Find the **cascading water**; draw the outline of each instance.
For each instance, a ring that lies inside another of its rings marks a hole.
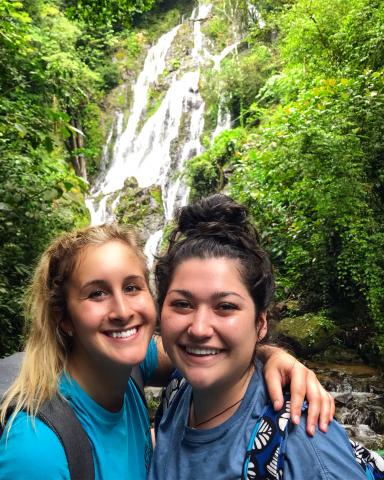
[[[309,367],[315,371],[325,388],[333,395],[336,405],[336,417],[354,440],[374,450],[380,450],[384,448],[384,377],[380,371],[363,364],[335,364],[309,363]]]
[[[188,190],[178,172],[182,170],[185,161],[201,153],[203,149],[200,140],[204,124],[204,102],[199,92],[200,67],[212,61],[215,69],[219,69],[221,60],[235,48],[237,44],[228,46],[218,55],[212,55],[208,50],[200,26],[210,13],[212,5],[202,5],[193,10],[191,17],[187,22],[193,22],[193,47],[189,53],[188,68],[177,69],[172,73],[167,90],[156,112],[145,120],[148,92],[156,83],[166,68],[167,56],[182,24],[178,25],[161,37],[155,45],[149,49],[143,68],[133,88],[133,103],[126,126],[123,130],[123,113],[118,111],[104,151],[102,166],[109,162],[109,169],[103,168],[91,191],[87,203],[93,224],[99,224],[114,219],[113,211],[119,201],[126,178],[135,177],[140,188],[158,184],[161,188],[165,222],[171,218],[176,208],[186,203]],[[162,229],[151,231],[145,250],[150,262],[157,249],[162,237]],[[230,126],[230,117],[220,105],[216,134]],[[112,139],[116,139],[110,159],[107,153],[111,150]],[[179,146],[176,156],[173,150],[175,141]],[[180,137],[181,126],[185,129],[182,141]]]
[[[147,185],[152,183],[146,179],[144,168],[139,168],[143,156],[147,152],[154,153],[154,129],[150,130],[147,122],[138,134],[137,128],[146,106],[146,102],[149,86],[156,81],[165,68],[165,56],[177,32],[178,26],[169,32],[162,36],[157,43],[148,52],[143,68],[133,89],[133,102],[126,129],[117,132],[112,161],[109,170],[99,178],[91,192],[93,198],[88,200],[88,206],[91,213],[92,223],[98,224],[113,218],[113,204],[108,212],[107,200],[114,193],[122,189],[127,177],[137,177],[140,186],[140,180],[144,180]],[[152,166],[152,172],[159,169],[160,157]],[[122,112],[116,112],[117,117],[122,118]],[[95,196],[99,201],[94,202]],[[150,119],[153,124],[153,116]]]

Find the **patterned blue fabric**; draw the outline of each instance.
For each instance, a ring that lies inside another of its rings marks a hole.
[[[267,407],[263,415],[256,424],[251,436],[245,458],[243,473],[243,479],[279,480],[283,478],[284,457],[283,455],[288,434],[288,427],[290,412],[290,402],[288,399],[284,404],[283,409],[276,413],[271,405]]]
[[[370,480],[384,480],[384,458],[377,453],[367,449],[363,446],[351,440],[351,444],[354,451],[355,455],[357,461],[363,469],[366,475],[366,478]]]

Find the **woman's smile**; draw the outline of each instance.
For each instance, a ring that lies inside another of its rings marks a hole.
[[[177,367],[195,389],[222,387],[242,378],[250,368],[257,339],[256,312],[254,303],[239,273],[240,265],[238,260],[227,258],[211,258],[205,259],[193,258],[184,261],[176,268],[164,302],[161,317],[161,323],[163,340],[168,353]]]
[[[79,259],[77,267],[69,279],[67,291],[68,316],[63,323],[63,328],[73,331],[74,346],[72,356],[82,360],[76,364],[86,363],[97,370],[101,360],[125,366],[133,366],[143,361],[154,328],[156,315],[154,303],[149,290],[142,264],[130,247],[119,241],[110,241],[102,245],[87,247]]]

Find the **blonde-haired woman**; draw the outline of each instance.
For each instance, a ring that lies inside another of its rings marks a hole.
[[[130,377],[133,366],[139,365],[145,382],[155,383],[169,374],[170,364],[163,351],[160,338],[157,343],[152,337],[156,320],[156,311],[148,283],[148,271],[144,257],[131,231],[115,225],[106,225],[79,230],[66,234],[54,241],[43,254],[35,272],[28,295],[27,312],[29,331],[25,349],[25,355],[20,374],[5,396],[1,408],[1,421],[5,429],[0,441],[0,479],[69,479],[70,475],[65,451],[54,431],[35,415],[46,401],[58,395],[68,401],[85,432],[91,445],[95,478],[104,480],[120,478],[145,479],[149,465],[152,449],[148,413],[139,391]],[[313,418],[319,410],[318,405],[322,399],[321,420],[326,423],[333,413],[333,405],[305,368],[295,365],[292,382],[297,397],[302,397],[307,378],[309,396],[314,397]],[[272,354],[270,373],[272,387],[278,403],[281,395],[276,386],[277,377],[289,377],[293,358]],[[277,363],[285,365],[281,373],[272,367]],[[7,421],[10,406],[14,413]]]

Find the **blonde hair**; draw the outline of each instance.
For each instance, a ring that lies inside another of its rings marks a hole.
[[[86,247],[93,245],[101,245],[113,240],[118,240],[128,245],[142,262],[145,276],[148,283],[148,270],[145,258],[137,242],[135,234],[127,227],[114,224],[108,225],[104,225],[84,228],[67,233],[53,241],[42,255],[35,271],[27,294],[25,311],[27,324],[29,330],[26,342],[24,357],[19,375],[7,391],[3,399],[0,409],[0,421],[4,426],[7,416],[7,411],[12,404],[13,415],[9,424],[20,410],[24,410],[34,418],[39,408],[43,402],[53,397],[58,391],[58,383],[61,373],[65,371],[72,342],[71,337],[60,328],[60,324],[67,314],[65,285],[76,267],[79,255]]]

